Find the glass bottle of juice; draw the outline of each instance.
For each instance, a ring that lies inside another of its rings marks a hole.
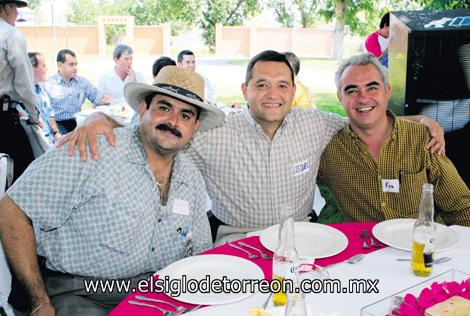
[[[278,245],[274,253],[273,260],[273,280],[277,280],[280,281],[281,288],[276,289],[278,293],[273,293],[273,302],[275,306],[281,306],[286,304],[287,298],[286,293],[282,287],[282,282],[288,278],[294,282],[298,261],[298,255],[295,247],[294,228],[294,224],[292,216],[292,208],[286,207],[282,209],[281,222],[279,226]]]
[[[432,184],[427,183],[423,185],[419,210],[419,217],[415,223],[413,229],[411,269],[416,276],[428,276],[431,274],[434,261],[434,251],[436,243],[437,232],[436,231],[436,225],[434,221],[433,187]]]

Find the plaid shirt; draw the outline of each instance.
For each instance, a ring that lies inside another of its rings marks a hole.
[[[44,89],[47,93],[51,101],[51,105],[55,112],[55,117],[56,121],[60,121],[74,119],[76,113],[80,112],[82,104],[83,104],[86,98],[94,104],[100,104],[103,94],[99,92],[97,88],[92,85],[85,77],[77,76],[68,82],[63,79],[61,75],[57,72],[46,80],[43,84]]]
[[[422,185],[428,181],[434,185],[434,197],[437,211],[446,224],[470,226],[470,192],[450,160],[446,157],[431,154],[426,148],[430,136],[427,128],[419,124],[395,117],[392,113],[388,112],[394,121],[394,126],[391,134],[386,140],[380,151],[377,163],[373,160],[366,146],[348,126],[337,134],[326,148],[322,156],[318,179],[328,185],[332,191],[340,207],[348,219],[352,221],[380,221],[397,218],[417,218],[420,200]],[[386,179],[399,180],[399,193],[387,192],[382,191],[382,182]]]
[[[305,220],[312,209],[316,176],[321,153],[334,134],[345,125],[345,119],[333,114],[321,112],[314,109],[306,110],[293,109],[287,115],[272,140],[267,137],[260,126],[252,117],[248,110],[230,114],[223,126],[196,134],[187,152],[203,175],[213,204],[212,212],[219,219],[228,225],[247,228],[260,228],[279,223],[281,210],[286,204],[293,208],[295,220]]]
[[[125,278],[160,269],[192,253],[197,253],[212,247],[209,223],[206,214],[206,193],[202,176],[183,154],[175,157],[167,206],[160,205],[159,192],[140,139],[139,126],[116,129],[116,148],[110,148],[103,136],[98,139],[101,151],[99,161],[82,162],[77,155],[70,159],[66,149],[52,149],[32,163],[26,171],[6,193],[27,215],[40,230],[36,237],[39,254],[47,257],[47,265],[50,269],[76,275],[109,278]]]

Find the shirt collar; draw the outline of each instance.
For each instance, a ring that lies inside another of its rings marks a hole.
[[[73,81],[77,81],[78,83],[79,79],[78,75],[74,77],[71,81],[67,82],[61,75],[58,70],[54,75],[53,74],[55,80],[58,84],[63,83],[68,83]]]
[[[250,126],[251,126],[264,134],[264,132],[261,126],[253,117],[250,111],[249,112],[249,108],[245,108],[243,111],[243,115]],[[289,123],[287,123],[291,120],[292,114],[290,113],[294,110],[290,110],[284,118],[281,124],[276,133],[276,134],[280,131],[278,130],[285,128],[286,125],[287,127]]]
[[[128,161],[132,163],[144,165],[146,164],[148,160],[141,140],[140,131],[140,124],[136,124],[125,128],[131,128],[131,136],[129,141],[127,153]],[[172,176],[172,182],[175,181],[183,184],[185,179],[190,179],[191,177],[189,173],[188,168],[184,168],[184,164],[188,163],[187,158],[184,154],[179,153],[175,156],[173,165]]]

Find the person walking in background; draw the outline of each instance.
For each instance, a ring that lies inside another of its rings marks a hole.
[[[113,54],[113,60],[115,64],[114,69],[100,77],[98,85],[98,90],[103,94],[112,97],[112,102],[115,103],[123,101],[123,87],[125,83],[134,81],[141,82],[145,82],[143,75],[133,69],[133,49],[125,44],[120,44],[115,47]]]
[[[44,55],[37,52],[31,52],[27,54],[33,67],[34,82],[35,86],[35,91],[38,96],[40,101],[39,106],[40,117],[42,121],[41,124],[43,124],[42,128],[45,132],[45,136],[49,138],[51,142],[58,140],[62,136],[56,123],[54,116],[55,116],[54,111],[51,106],[49,98],[47,94],[43,89],[40,84],[46,80],[47,72],[47,67]]]
[[[390,15],[388,12],[382,18],[380,22],[379,28],[380,29],[370,34],[366,39],[365,44],[366,51],[372,54],[377,57],[382,65],[388,68],[388,53],[389,37]]]
[[[28,119],[29,124],[39,124],[39,112],[37,108],[39,101],[34,90],[34,81],[32,69],[27,53],[25,41],[21,32],[15,28],[15,25],[18,14],[18,7],[23,7],[27,6],[27,1],[10,1],[0,0],[0,109],[0,152],[8,154],[14,161],[14,180],[21,175],[30,163],[34,160],[34,156],[32,148],[25,131],[21,124],[17,108],[24,106]]]
[[[55,112],[55,118],[61,134],[65,134],[73,130],[77,126],[75,114],[79,112],[86,98],[94,104],[110,104],[113,98],[103,94],[85,78],[77,75],[77,62],[75,53],[68,49],[61,49],[57,55],[57,59],[58,72],[47,79],[44,83],[44,89],[47,93],[51,101],[51,105]]]
[[[292,105],[292,108],[299,107],[297,108],[304,109],[313,108],[315,107],[313,103],[311,92],[309,90],[305,85],[301,83],[298,77],[298,74],[300,70],[300,61],[298,57],[292,52],[284,52],[284,54],[291,65],[295,75],[295,79],[296,90],[294,98]]]

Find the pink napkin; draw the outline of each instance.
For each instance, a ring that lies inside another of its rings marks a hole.
[[[348,237],[348,244],[347,248],[337,255],[330,257],[316,260],[315,263],[321,266],[325,266],[346,260],[355,254],[362,253],[366,254],[382,248],[362,249],[362,241],[359,237],[362,229],[366,229],[372,236],[372,229],[376,222],[355,223],[346,223],[332,224],[331,226],[343,232]],[[135,300],[135,295],[141,295],[137,292],[128,295],[109,315],[114,316],[138,315],[143,316],[153,316],[162,314],[158,310],[150,308],[131,305],[127,302],[130,300]],[[251,261],[258,265],[263,270],[266,279],[271,280],[272,276],[272,261],[261,259],[248,259],[246,255],[237,250],[232,248],[227,245],[223,245],[200,254],[218,254],[235,255]],[[184,303],[176,300],[162,293],[145,293],[144,296],[162,300],[173,303],[178,306],[193,307],[194,305]],[[273,253],[262,246],[258,236],[253,236],[243,239],[244,242],[258,248],[262,249],[269,254]],[[168,304],[161,304],[150,302],[146,302],[163,308],[167,310],[173,310]]]

